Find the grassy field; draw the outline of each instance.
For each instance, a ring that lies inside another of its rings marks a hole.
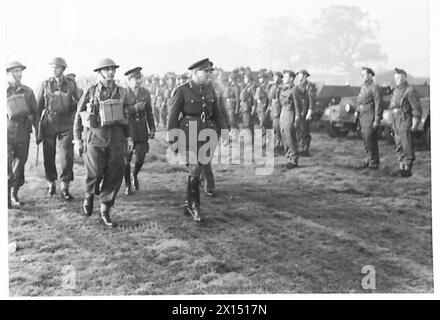
[[[363,144],[354,136],[334,140],[323,133],[313,133],[312,158],[300,159],[300,168],[288,171],[281,166],[286,161],[282,155],[276,156],[274,173],[269,176],[255,176],[252,167],[218,165],[214,167],[218,196],[211,199],[202,195],[202,210],[205,220],[199,225],[182,214],[186,176],[184,166],[170,165],[165,161],[164,144],[155,140],[151,142],[151,150],[140,176],[141,190],[129,197],[120,192],[112,216],[119,226],[109,230],[100,223],[96,213],[90,218],[81,217],[81,210],[85,170],[79,160],[75,165],[75,180],[72,185],[73,202],[65,203],[58,197],[47,200],[42,162],[35,168],[35,145],[31,150],[27,168],[26,184],[19,193],[26,206],[21,209],[9,210],[9,242],[17,243],[17,251],[9,254],[10,295],[14,296],[59,295],[126,295],[262,293],[308,293],[433,292],[431,208],[431,160],[429,151],[418,151],[413,176],[404,180],[398,177],[393,145],[380,141],[381,165],[379,171],[359,171],[354,168],[363,158]],[[361,285],[364,265],[373,265],[376,271],[376,290],[364,290]],[[71,288],[62,285],[66,266],[75,269],[75,286]]]

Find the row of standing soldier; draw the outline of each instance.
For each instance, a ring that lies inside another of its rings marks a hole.
[[[86,170],[86,190],[83,207],[86,216],[93,214],[94,195],[99,195],[101,220],[108,226],[113,225],[109,215],[122,182],[125,177],[127,195],[139,187],[138,174],[149,148],[148,139],[153,138],[155,133],[154,109],[158,106],[157,97],[142,87],[141,67],[133,68],[125,73],[128,79],[128,88],[121,87],[113,80],[117,66],[111,58],[100,61],[94,70],[98,75],[98,81],[82,93],[75,83],[74,76],[65,76],[66,62],[61,58],[56,58],[49,63],[53,68],[53,77],[43,82],[36,98],[31,89],[21,83],[22,71],[27,68],[17,61],[9,63],[6,68],[9,78],[7,92],[8,182],[8,207],[23,205],[18,196],[18,192],[25,180],[24,170],[28,155],[30,136],[33,126],[37,144],[43,142],[44,167],[48,188],[47,194],[51,197],[56,194],[55,180],[61,179],[61,197],[68,202],[73,198],[68,188],[73,178],[73,149],[84,158]],[[314,107],[316,88],[307,79],[310,75],[305,69],[297,73],[287,70],[273,75],[273,82],[269,84],[265,72],[258,75],[259,83],[257,87],[253,85],[251,73],[244,74],[242,86],[237,84],[236,74],[229,75],[227,84],[220,82],[213,84],[210,80],[214,64],[208,59],[204,59],[190,66],[191,78],[188,82],[182,75],[179,86],[169,86],[165,101],[167,108],[164,125],[168,124],[168,129],[185,128],[185,122],[195,118],[199,128],[209,125],[218,132],[222,128],[238,129],[237,117],[241,115],[244,128],[253,130],[255,124],[253,116],[257,115],[259,126],[264,130],[272,126],[275,131],[277,148],[283,145],[288,161],[287,167],[294,169],[298,164],[297,136],[301,142],[303,155],[308,155],[310,140],[309,122]],[[411,132],[416,130],[421,116],[420,102],[413,88],[408,85],[406,71],[395,68],[396,88],[393,92],[390,105],[401,176],[410,177],[414,158]],[[376,131],[381,119],[381,100],[379,88],[373,81],[374,73],[370,68],[362,68],[362,77],[364,81],[358,100],[358,108],[367,157],[361,167],[377,168],[379,163]],[[200,177],[204,175],[206,195],[213,195],[214,185],[211,163],[204,165],[188,165],[187,199],[184,212],[193,216],[195,221],[201,221],[199,188]],[[57,174],[55,159],[58,140],[61,174]],[[134,154],[135,158],[134,172],[129,166]],[[294,85],[295,76],[300,76],[299,85]]]

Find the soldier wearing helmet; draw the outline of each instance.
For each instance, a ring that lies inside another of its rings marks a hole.
[[[311,77],[307,70],[303,69],[296,74],[299,78],[299,83],[296,87],[295,94],[298,98],[300,110],[299,120],[298,120],[296,125],[297,141],[301,148],[300,154],[306,157],[311,156],[309,152],[311,140],[310,127],[310,123],[312,119],[312,114],[314,110],[316,102],[316,88],[313,83],[308,81],[308,77]]]
[[[228,77],[228,83],[226,86],[224,94],[225,106],[227,113],[231,129],[238,129],[238,121],[237,117],[239,113],[240,89],[236,82],[236,77],[237,77],[235,73],[231,73]]]
[[[268,91],[268,87],[269,85],[267,79],[267,75],[264,68],[258,75],[258,84],[256,89],[254,97],[255,103],[255,108],[258,118],[259,126],[262,130],[263,140],[263,148],[266,143],[266,131],[270,126],[269,120],[269,115],[270,109],[268,109],[269,102]]]
[[[125,163],[124,176],[126,189],[124,193],[128,195],[132,194],[132,188],[139,190],[138,174],[144,163],[146,153],[149,151],[149,138],[154,138],[156,129],[152,109],[150,91],[142,86],[142,78],[141,67],[136,67],[129,70],[124,74],[128,79],[128,91],[135,99],[135,104],[128,107],[129,115],[129,132],[134,144],[132,152],[127,152],[125,159]],[[131,161],[134,155],[134,168],[131,174]]]
[[[7,64],[6,69],[8,77],[8,82],[6,91],[7,101],[7,144],[8,176],[8,208],[11,208],[23,205],[18,196],[18,192],[25,180],[25,166],[28,156],[30,136],[33,126],[36,134],[38,129],[39,115],[36,99],[33,90],[21,83],[22,71],[27,68],[18,61],[13,61]]]
[[[49,62],[53,72],[53,76],[43,82],[37,96],[37,101],[41,118],[41,131],[39,140],[43,141],[43,151],[45,174],[46,179],[48,183],[48,190],[47,195],[51,197],[56,194],[56,181],[59,177],[61,181],[61,197],[66,201],[72,200],[73,198],[69,191],[70,182],[74,180],[73,169],[73,163],[74,157],[73,150],[72,137],[73,120],[77,105],[80,98],[77,86],[75,81],[65,76],[64,71],[67,67],[66,61],[62,57],[57,57]],[[56,165],[57,140],[59,142],[58,146],[59,156],[61,167],[61,174],[58,176]]]
[[[80,156],[85,155],[86,179],[86,191],[83,206],[84,214],[88,216],[92,215],[96,184],[102,180],[99,197],[100,205],[100,215],[103,222],[106,226],[113,226],[110,216],[110,210],[113,206],[124,176],[124,160],[126,152],[131,152],[133,148],[133,141],[130,135],[128,124],[129,107],[135,104],[134,97],[130,95],[126,89],[116,85],[114,78],[115,72],[118,67],[112,59],[104,59],[99,62],[94,70],[98,75],[98,82],[87,89],[78,104],[74,125],[74,138],[75,150]],[[84,131],[84,143],[82,139],[82,131]]]

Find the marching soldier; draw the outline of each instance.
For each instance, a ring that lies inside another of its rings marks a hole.
[[[142,87],[142,80],[141,67],[137,67],[127,71],[124,75],[128,77],[128,90],[129,94],[135,97],[135,104],[128,107],[129,115],[129,132],[134,144],[133,149],[126,154],[125,161],[124,177],[126,189],[124,193],[128,195],[132,194],[132,185],[135,190],[139,190],[138,174],[144,163],[146,153],[149,151],[149,147],[148,138],[154,138],[156,129],[151,104],[150,92],[146,89]],[[130,164],[134,153],[135,158],[133,172],[131,175],[131,169]]]
[[[99,195],[101,219],[106,226],[112,226],[113,224],[110,218],[110,210],[114,204],[124,176],[124,159],[126,151],[131,152],[133,148],[133,141],[129,134],[128,121],[128,108],[134,104],[134,98],[124,88],[117,86],[114,80],[115,71],[119,67],[112,59],[102,59],[93,71],[98,73],[98,82],[87,89],[79,103],[75,117],[74,130],[74,138],[75,150],[80,156],[85,155],[86,179],[86,190],[83,209],[86,216],[92,216],[96,182],[102,181]],[[83,143],[80,136],[83,129],[85,138]]]
[[[72,73],[68,73],[70,74],[66,74],[66,77],[70,79],[75,82],[76,82],[76,74]],[[81,98],[83,94],[84,91],[77,85],[78,95],[79,98]]]
[[[270,116],[272,121],[272,125],[274,130],[274,150],[281,150],[283,147],[281,132],[280,124],[280,120],[281,106],[279,98],[279,94],[282,87],[283,76],[281,72],[275,72],[273,76],[273,83],[270,89],[269,97],[270,101]]]
[[[9,79],[6,93],[7,99],[7,141],[8,163],[8,208],[25,205],[20,200],[18,196],[18,192],[25,180],[25,166],[28,156],[30,136],[33,125],[36,136],[38,128],[39,114],[36,99],[33,90],[21,83],[22,75],[22,71],[27,68],[18,61],[12,61],[6,65],[6,71]]]
[[[359,167],[361,169],[368,168],[373,169],[377,169],[379,165],[379,151],[377,137],[377,131],[380,125],[380,121],[382,116],[381,96],[380,87],[372,80],[376,73],[370,68],[366,67],[362,67],[361,79],[363,83],[358,98],[358,107],[359,120],[362,138],[363,138],[367,157]]]
[[[171,106],[171,111],[168,126],[168,130],[180,128],[185,132],[186,144],[186,160],[189,171],[188,175],[187,190],[187,199],[185,204],[184,213],[193,217],[194,221],[201,221],[199,181],[201,170],[207,164],[202,164],[200,160],[199,153],[200,147],[206,141],[194,141],[190,143],[197,146],[195,150],[191,149],[189,140],[191,137],[189,130],[194,124],[197,129],[195,137],[197,139],[199,132],[206,128],[214,129],[218,134],[220,129],[225,127],[222,115],[217,104],[217,100],[213,86],[209,82],[211,73],[213,69],[213,63],[206,58],[191,65],[188,69],[192,71],[191,80],[182,85],[177,87],[170,102]],[[190,161],[193,155],[196,163]],[[173,144],[174,140],[169,142]]]
[[[59,143],[59,157],[61,164],[61,173],[59,177],[61,181],[61,196],[64,200],[69,201],[73,199],[69,191],[70,182],[74,180],[73,169],[73,159],[74,161],[72,138],[73,140],[72,131],[75,112],[79,99],[77,86],[74,80],[63,75],[67,66],[66,62],[63,58],[57,57],[52,60],[49,64],[53,69],[53,76],[43,82],[37,97],[38,108],[41,115],[41,132],[39,132],[42,138],[45,174],[48,185],[48,190],[47,195],[51,197],[56,194],[56,181],[58,177],[55,160],[56,160],[56,150],[57,140]]]
[[[316,88],[314,84],[308,81],[308,78],[310,75],[307,70],[303,69],[296,74],[299,76],[299,84],[296,88],[296,94],[298,98],[300,105],[301,112],[297,124],[297,140],[301,146],[301,150],[300,154],[306,157],[310,156],[309,150],[311,141],[310,127],[310,123],[312,119],[312,114],[314,110],[316,102]]]
[[[404,69],[395,68],[394,78],[396,86],[392,95],[389,108],[391,109],[392,119],[392,126],[394,133],[394,138],[396,146],[396,153],[398,157],[400,173],[401,177],[407,177],[411,176],[411,172],[415,158],[412,136],[412,133],[416,131],[421,120],[422,110],[419,96],[412,86],[409,85],[407,79],[407,74]]]
[[[295,96],[295,89],[294,85],[295,73],[289,70],[285,70],[283,73],[283,85],[279,94],[279,98],[281,106],[280,119],[280,124],[285,154],[288,160],[286,168],[290,169],[298,167],[298,160],[299,156],[298,151],[296,136],[295,123],[299,120],[300,111],[297,99]]]

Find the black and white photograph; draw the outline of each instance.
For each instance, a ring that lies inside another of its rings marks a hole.
[[[2,246],[5,253],[5,294],[11,298],[98,297],[222,297],[292,297],[305,294],[337,294],[345,297],[381,294],[434,294],[434,244],[431,144],[437,133],[431,134],[431,58],[430,18],[434,17],[429,0],[269,0],[160,0],[4,0],[3,45],[5,119],[2,123],[4,183]],[[265,312],[259,308],[242,312]],[[176,313],[190,312],[177,308]]]

